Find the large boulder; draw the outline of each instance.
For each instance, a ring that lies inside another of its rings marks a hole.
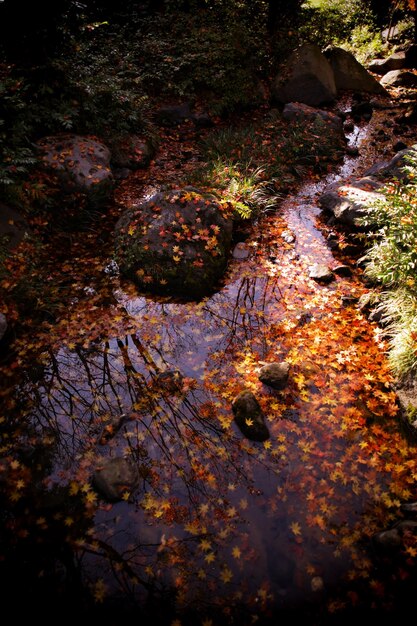
[[[379,94],[385,94],[386,92],[382,86],[356,59],[351,53],[341,48],[330,46],[323,52],[328,60],[333,71],[337,91],[349,90]]]
[[[115,240],[115,256],[122,274],[134,280],[141,288],[156,293],[173,295],[189,300],[198,299],[212,292],[216,287],[226,268],[231,245],[232,233],[232,221],[231,210],[229,206],[203,196],[198,190],[189,188],[164,192],[157,192],[149,199],[131,209],[127,210],[116,225]]]
[[[279,103],[300,102],[311,106],[315,106],[334,101],[337,93],[333,72],[330,64],[317,45],[305,43],[292,53],[276,77],[272,87],[273,98]]]
[[[54,174],[60,186],[61,191],[69,195],[85,197],[91,205],[97,206],[107,202],[111,196],[113,188],[113,176],[110,167],[110,151],[104,144],[86,137],[68,134],[64,135],[46,137],[36,142],[39,149],[41,166],[50,173]]]

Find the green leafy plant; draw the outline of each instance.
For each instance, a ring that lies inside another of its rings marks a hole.
[[[416,278],[417,256],[417,190],[414,178],[417,170],[417,157],[409,157],[409,163],[406,167],[409,182],[394,181],[383,189],[384,200],[379,201],[369,208],[366,215],[361,221],[363,226],[372,228],[370,238],[371,244],[363,258],[365,265],[365,275],[382,286],[377,309],[381,316],[389,340],[391,365],[397,374],[404,375],[417,369],[417,285]]]
[[[31,126],[24,114],[26,105],[25,98],[27,86],[22,78],[14,75],[12,68],[5,66],[0,66],[0,186],[5,194],[11,193],[11,188],[28,173],[35,160],[34,148],[30,141]]]

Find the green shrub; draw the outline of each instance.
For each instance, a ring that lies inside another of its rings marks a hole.
[[[390,360],[394,371],[399,375],[404,375],[411,371],[417,370],[417,281],[416,277],[417,259],[417,189],[414,179],[417,173],[417,158],[410,158],[410,163],[407,167],[410,183],[396,181],[390,184],[383,190],[385,201],[380,201],[368,209],[367,214],[362,220],[364,226],[371,227],[370,246],[363,258],[365,265],[365,275],[382,286],[382,291],[378,295],[378,309],[381,314],[390,346]]]
[[[174,16],[168,14],[146,20],[137,34],[137,46],[138,64],[141,70],[143,81],[151,91],[151,95],[186,98],[204,97],[206,103],[214,114],[226,113],[258,103],[262,100],[261,90],[257,91],[259,75],[265,75],[268,57],[265,30],[259,22],[255,22],[249,26],[243,21],[237,22],[231,18],[216,19],[207,13],[190,15],[185,13],[179,13]]]
[[[309,171],[320,172],[326,171],[331,163],[339,159],[344,153],[345,144],[340,136],[331,133],[323,120],[318,118],[311,122],[289,123],[283,120],[279,111],[273,111],[255,123],[213,131],[206,139],[203,147],[206,157],[206,164],[195,174],[195,184],[206,188],[214,194],[217,189],[225,200],[231,203],[240,217],[252,217],[275,206],[282,195],[299,178]]]
[[[302,25],[300,28],[300,36],[304,39],[313,41],[322,47],[332,44],[338,44],[350,41],[352,34],[356,28],[371,27],[373,23],[373,17],[367,2],[363,0],[321,0],[307,2],[303,5],[302,18]]]
[[[12,68],[5,66],[0,66],[0,187],[6,196],[13,186],[26,175],[35,161],[34,149],[30,142],[31,126],[25,115],[27,86],[22,78],[14,75]]]

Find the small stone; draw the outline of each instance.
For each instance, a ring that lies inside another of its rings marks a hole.
[[[352,275],[352,271],[350,267],[346,265],[340,265],[333,268],[333,273],[339,276],[344,277],[351,277]]]
[[[281,390],[287,385],[290,367],[289,363],[285,362],[275,363],[268,364],[264,366],[260,369],[259,375],[259,379],[262,383],[271,387],[278,390]]]
[[[311,579],[311,588],[313,592],[319,592],[323,590],[324,588],[324,582],[321,576],[316,576]]]
[[[139,473],[136,467],[127,459],[123,457],[116,457],[105,460],[100,467],[95,470],[93,477],[93,484],[97,491],[107,500],[111,502],[121,501],[126,492],[131,492],[136,489],[139,483]]]
[[[261,408],[254,394],[248,390],[244,390],[236,396],[232,403],[232,409],[235,417],[235,421],[244,436],[253,441],[262,442],[267,440],[270,435],[264,420],[264,416]]]
[[[332,270],[328,267],[324,265],[316,264],[311,267],[309,273],[309,277],[317,282],[328,283],[332,281],[334,277]]]
[[[170,394],[174,394],[179,392],[182,390],[183,382],[183,377],[182,373],[178,370],[166,370],[166,371],[158,373],[153,382],[157,388],[158,388],[163,392]]]
[[[399,548],[402,544],[401,536],[397,527],[392,529],[386,530],[375,534],[372,538],[374,543],[379,547],[385,549]]]
[[[343,306],[350,306],[354,305],[358,303],[359,299],[357,296],[347,295],[343,295],[341,298],[341,302]]]
[[[233,253],[233,258],[237,259],[238,260],[246,260],[250,255],[250,249],[247,243],[243,242],[240,242],[235,245],[232,255]]]
[[[6,316],[2,313],[0,313],[0,340],[1,342],[7,331],[8,326]]]
[[[417,514],[417,502],[408,502],[410,503],[405,503],[401,505],[401,509],[404,513],[408,513]]]
[[[294,243],[296,239],[294,234],[290,231],[288,230],[286,230],[282,232],[281,236],[284,241],[289,244]]]

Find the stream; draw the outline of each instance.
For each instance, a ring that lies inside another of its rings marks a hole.
[[[231,260],[224,286],[212,296],[195,304],[145,297],[107,270],[112,296],[108,303],[84,311],[76,300],[70,305],[61,343],[47,336],[36,364],[24,370],[3,392],[20,444],[18,459],[8,451],[0,467],[1,484],[7,486],[1,561],[7,577],[5,597],[25,599],[44,617],[57,615],[46,603],[54,597],[63,614],[94,616],[115,625],[133,617],[168,626],[234,624],[286,624],[296,616],[308,619],[308,624],[346,623],[358,615],[371,616],[398,611],[413,574],[414,545],[394,557],[377,552],[371,537],[401,519],[400,504],[415,497],[417,450],[403,437],[380,329],[346,299],[366,292],[355,262],[331,250],[316,198],[329,182],[350,177],[359,162],[348,156],[338,170],[321,179],[306,182],[297,194],[284,200],[276,213],[263,216],[246,242],[248,258]],[[128,457],[139,470],[141,482],[118,502],[107,502],[92,488],[91,477],[111,457]],[[262,407],[271,438],[260,444],[246,439],[234,423],[231,403],[244,388],[253,391]],[[291,365],[288,386],[277,392],[257,379],[263,364],[286,361]],[[351,267],[351,274],[320,285],[308,275],[315,262],[334,268],[343,263]],[[366,138],[366,129],[354,130],[357,144]]]

